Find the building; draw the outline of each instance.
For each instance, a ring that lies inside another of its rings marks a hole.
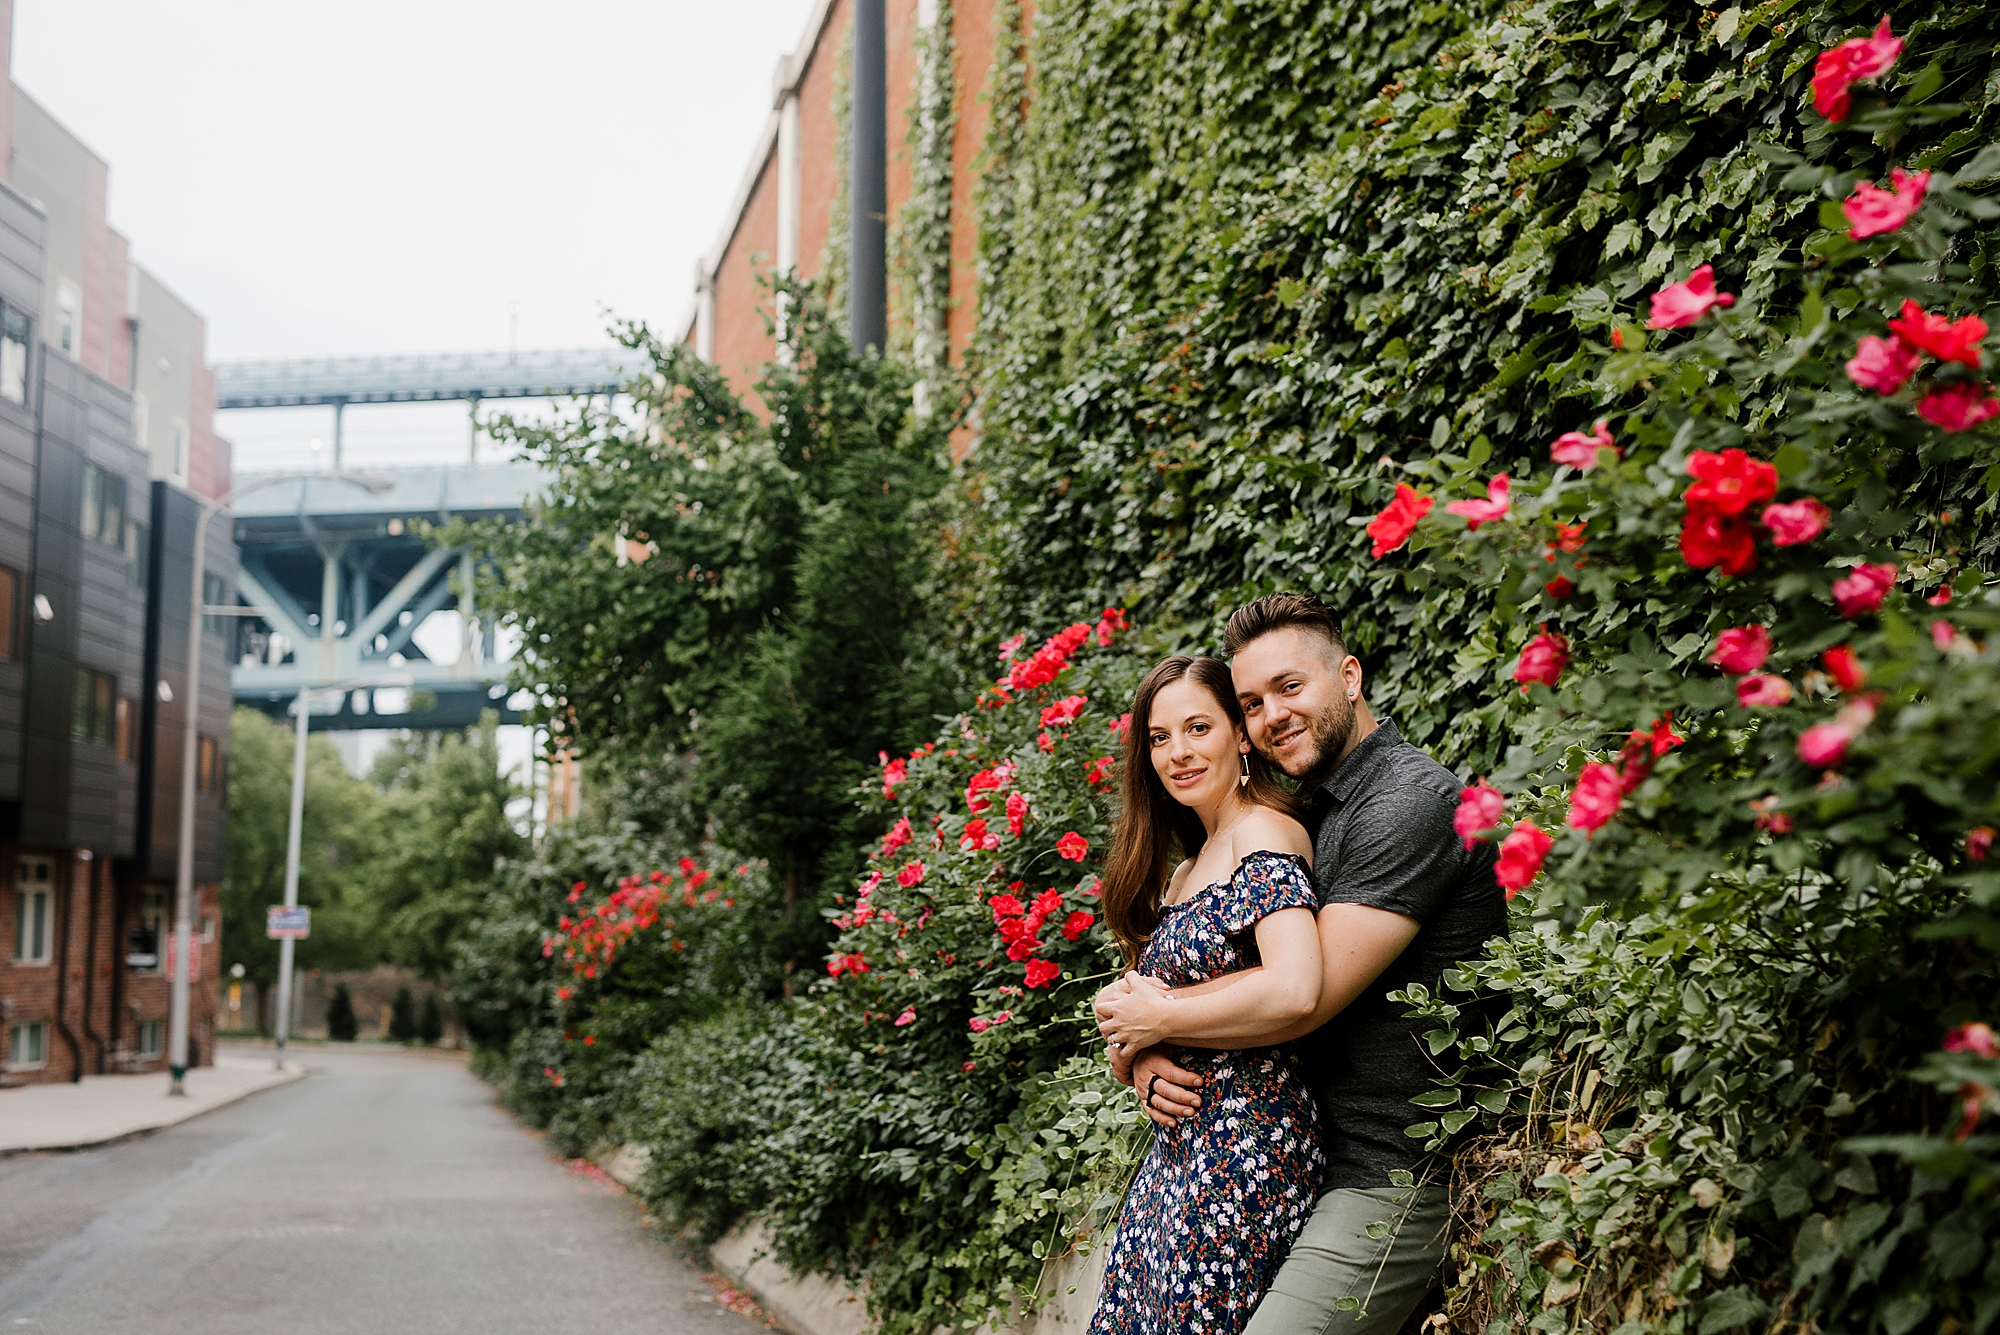
[[[209,680],[198,703],[185,692],[192,542],[202,502],[229,489],[229,449],[212,432],[213,386],[204,361],[201,318],[130,259],[128,241],[107,225],[108,166],[10,80],[0,127],[0,624],[0,927],[9,948],[0,952],[0,1084],[80,1078],[83,1074],[164,1068],[170,982],[165,971],[175,865],[184,709],[199,708],[196,868],[199,931],[192,1019],[193,1061],[212,1062],[217,894],[223,859],[232,623],[206,626]],[[231,601],[235,553],[226,524],[210,525],[207,602]],[[0,0],[0,34],[11,43],[11,3]]]
[[[1033,5],[985,0],[819,0],[794,53],[781,60],[773,77],[772,109],[716,244],[697,266],[693,311],[683,328],[683,340],[721,369],[744,396],[777,347],[766,322],[777,315],[762,278],[781,271],[854,289],[840,298],[871,301],[893,347],[923,362],[961,357],[973,333],[977,288],[976,163],[987,132],[990,108],[985,97],[997,53],[1010,60],[1021,48]],[[872,167],[884,205],[877,233],[887,284],[872,295],[849,280],[852,202]],[[882,34],[874,78],[855,32],[856,14]],[[853,150],[841,152],[843,122]],[[1000,30],[1014,18],[1019,29]]]

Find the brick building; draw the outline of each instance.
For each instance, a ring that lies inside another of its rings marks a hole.
[[[205,654],[216,666],[199,702],[188,701],[185,683],[193,528],[203,500],[229,488],[229,448],[212,432],[213,384],[205,365],[201,317],[130,260],[128,241],[107,224],[108,166],[9,79],[0,110],[0,878],[1,1086],[164,1067],[170,981],[164,971],[175,861],[183,710],[199,706],[196,864],[199,980],[193,990],[193,1060],[212,1061],[217,883],[222,871],[229,705],[227,624],[209,626]],[[227,601],[235,549],[224,524],[210,532],[208,602]],[[0,0],[0,70],[11,47],[11,0]]]
[[[886,223],[893,239],[916,193],[925,105],[948,107],[936,120],[949,126],[949,143],[937,146],[938,167],[948,161],[948,272],[931,355],[958,359],[972,336],[976,295],[975,163],[986,135],[990,111],[983,99],[996,53],[1018,47],[1020,34],[1000,33],[995,25],[1010,8],[990,0],[864,0],[819,0],[793,53],[780,61],[773,77],[772,109],[717,242],[697,266],[694,306],[682,338],[723,370],[739,393],[747,395],[760,367],[775,356],[775,341],[765,322],[776,314],[758,276],[784,270],[811,281],[844,264],[849,237],[838,215],[848,203],[855,161],[870,148],[857,132],[850,155],[840,152],[839,133],[843,109],[853,126],[880,125],[884,140],[874,146],[885,181]],[[858,101],[868,89],[853,58],[856,9],[866,18],[879,10],[882,36],[881,105],[872,121]],[[925,318],[913,293],[901,290],[888,297],[891,345],[906,345],[916,336],[910,324]],[[909,287],[909,274],[891,275],[890,285]],[[1023,32],[1033,5],[1021,4]],[[948,51],[940,80],[938,51]]]

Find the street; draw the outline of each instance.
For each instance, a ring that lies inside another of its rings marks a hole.
[[[587,1328],[595,1332],[741,1335],[761,1327],[719,1305],[702,1277],[641,1223],[638,1205],[611,1183],[548,1158],[538,1139],[515,1124],[456,1058],[393,1049],[295,1048],[311,1076],[155,1134],[80,1153],[20,1155],[0,1161],[0,1329],[76,1333],[139,1330],[149,1332],[525,1332]]]

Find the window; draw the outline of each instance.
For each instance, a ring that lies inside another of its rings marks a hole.
[[[116,717],[117,683],[114,676],[80,667],[76,669],[72,719],[72,738],[111,744],[116,743],[118,726]]]
[[[17,860],[15,872],[16,906],[14,962],[21,965],[47,965],[51,960],[53,889],[53,863],[49,858],[23,857]]]
[[[138,759],[136,724],[136,706],[134,701],[128,697],[120,696],[116,702],[114,714],[114,745],[119,761],[126,763],[136,763]]]
[[[173,424],[172,447],[172,473],[178,479],[185,480],[187,476],[188,464],[189,426],[185,421],[176,418]]]
[[[9,1033],[7,1065],[15,1069],[38,1068],[46,1064],[46,1040],[47,1026],[45,1020],[12,1024]]]
[[[139,1022],[137,1030],[137,1055],[144,1058],[154,1058],[160,1056],[163,1050],[163,1024],[161,1020],[154,1019]]]
[[[148,526],[135,519],[128,518],[125,523],[124,549],[128,582],[137,587],[143,588],[147,582],[148,568]]]
[[[124,479],[93,463],[85,463],[79,521],[83,536],[88,539],[96,539],[123,549],[130,540],[125,519],[126,509],[126,484]]]
[[[60,279],[58,283],[57,306],[57,345],[65,352],[75,356],[80,346],[81,294],[76,285],[68,279]]]
[[[11,661],[15,660],[19,575],[13,568],[0,566],[0,661]]]
[[[25,404],[29,343],[29,321],[25,313],[9,307],[0,312],[0,396],[18,404]]]
[[[207,735],[200,735],[198,739],[197,762],[197,791],[214,794],[220,791],[219,775],[220,771],[219,757],[216,739]]]

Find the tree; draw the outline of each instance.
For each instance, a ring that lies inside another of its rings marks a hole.
[[[253,709],[234,710],[226,874],[221,889],[224,963],[245,965],[246,979],[259,989],[260,1017],[269,1009],[261,1004],[266,989],[276,981],[279,945],[265,936],[266,908],[283,902],[294,735],[292,729]],[[309,740],[302,824],[299,902],[313,909],[312,935],[297,944],[298,967],[334,969],[369,967],[380,957],[380,941],[367,872],[379,829],[380,802],[371,785],[349,774],[329,742],[318,736]]]
[[[437,1044],[443,1036],[443,1016],[436,991],[427,991],[420,1009],[417,1027],[417,1037],[426,1046]]]
[[[358,1035],[358,1023],[353,1004],[350,990],[345,982],[337,985],[333,996],[329,1003],[327,1018],[329,1038],[335,1041],[352,1042]]]
[[[477,727],[457,732],[407,733],[394,740],[377,758],[371,775],[380,792],[382,834],[369,880],[381,915],[386,957],[415,969],[427,979],[439,979],[450,966],[454,938],[491,881],[498,860],[518,853],[524,840],[508,819],[506,806],[514,791],[499,766],[496,716],[488,712]]]

